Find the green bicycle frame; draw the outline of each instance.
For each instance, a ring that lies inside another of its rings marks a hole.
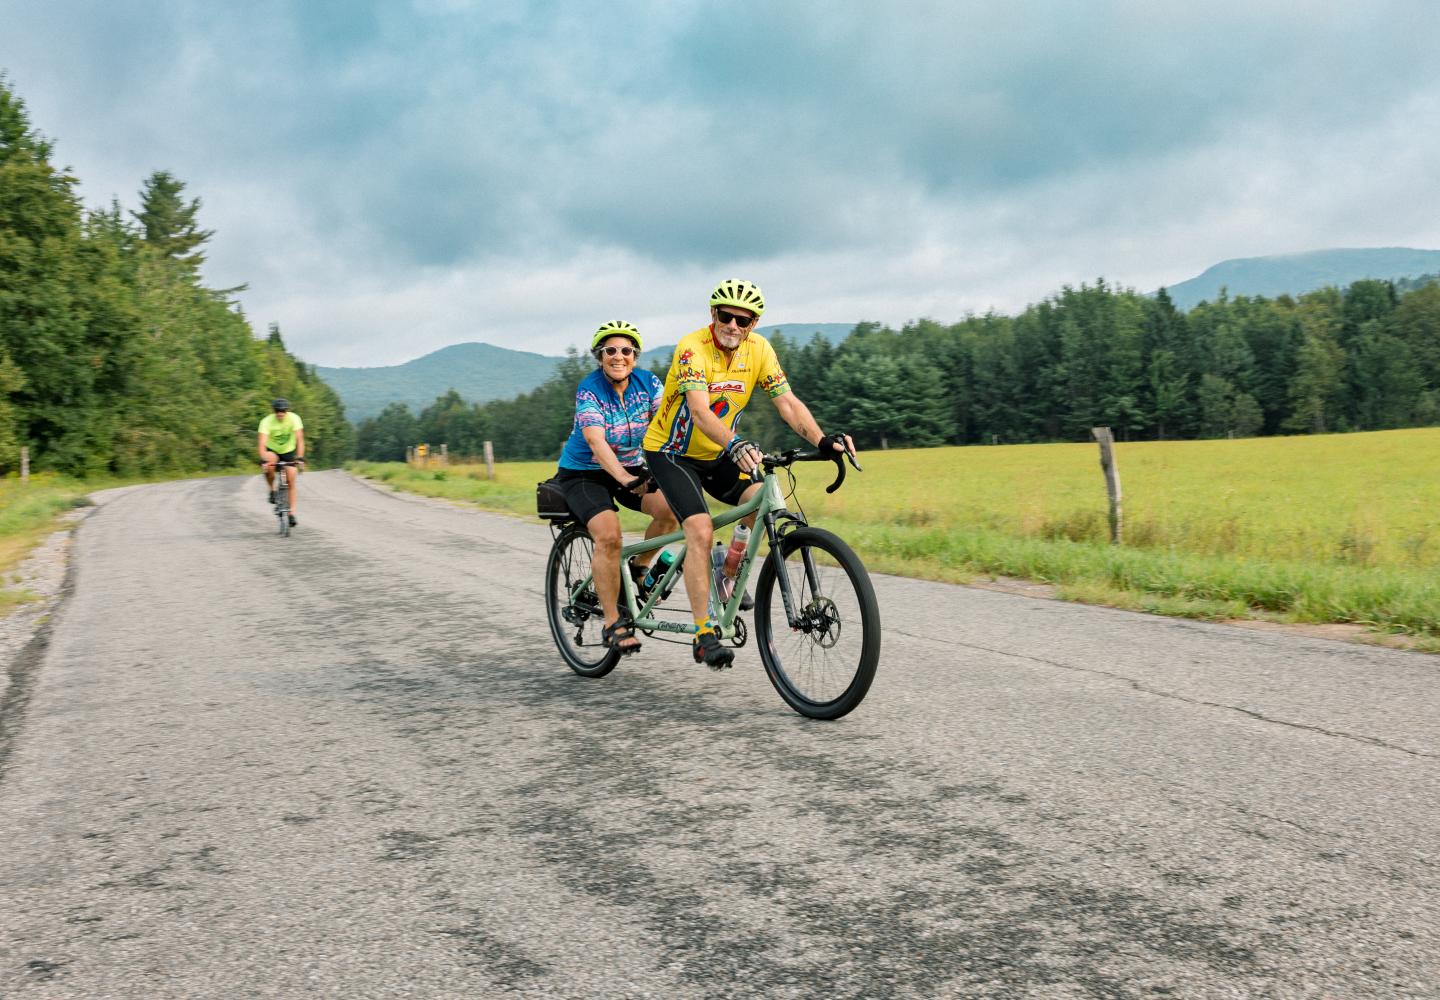
[[[624,546],[621,551],[621,571],[622,603],[637,628],[644,631],[696,634],[697,626],[692,622],[683,623],[651,617],[655,607],[680,579],[687,554],[683,530]],[[761,488],[751,499],[727,512],[712,518],[716,529],[736,522],[753,513],[757,513],[755,529],[751,531],[730,600],[720,608],[716,619],[721,639],[731,639],[738,633],[734,623],[749,580],[762,535],[768,538],[774,532],[772,515],[783,512],[789,516],[776,474],[773,468],[764,475]],[[643,602],[638,602],[634,580],[622,567],[630,556],[645,552],[656,551],[676,542],[682,543],[677,557]],[[791,609],[789,580],[782,574],[780,578],[782,597],[789,618]],[[572,601],[592,586],[593,576],[582,580],[569,594]]]

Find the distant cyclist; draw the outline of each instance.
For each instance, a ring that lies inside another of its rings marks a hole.
[[[260,421],[258,429],[258,452],[269,490],[269,502],[273,505],[276,501],[275,479],[277,462],[304,463],[305,442],[302,421],[298,414],[291,411],[289,401],[283,398],[277,398],[272,401],[272,413],[267,415]],[[284,468],[289,492],[289,522],[292,526],[297,524],[295,513],[298,506],[297,479],[297,465],[293,464]]]
[[[572,512],[587,528],[594,542],[593,569],[595,588],[604,613],[602,641],[626,656],[642,648],[632,623],[619,612],[621,529],[616,503],[651,516],[645,535],[646,539],[676,530],[676,521],[663,497],[655,489],[641,457],[641,442],[660,401],[661,381],[650,371],[637,367],[642,344],[638,330],[629,322],[614,320],[601,325],[592,338],[591,349],[598,366],[577,387],[573,430],[562,451],[557,478]],[[654,552],[633,560],[629,570],[638,582]]]
[[[766,307],[761,289],[749,281],[729,279],[716,286],[710,297],[710,325],[685,336],[677,347],[665,381],[663,401],[644,439],[646,463],[684,530],[688,554],[684,567],[686,590],[697,629],[693,658],[717,670],[731,664],[734,653],[721,643],[709,611],[713,523],[703,491],[731,506],[742,504],[760,485],[750,477],[760,465],[762,449],[737,434],[736,424],[757,385],[768,394],[782,418],[798,435],[817,447],[854,452],[853,442],[845,433],[825,435],[806,406],[791,390],[772,346],[752,329]],[[753,515],[745,520],[745,535],[753,524]],[[727,573],[738,559],[727,560]],[[732,539],[732,549],[743,544]]]

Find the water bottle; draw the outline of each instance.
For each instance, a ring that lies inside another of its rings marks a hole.
[[[666,549],[661,551],[644,576],[641,585],[642,595],[648,595],[673,564],[676,559],[670,550]],[[663,596],[668,596],[668,592]]]
[[[727,550],[722,543],[717,542],[711,551],[712,577],[710,611],[711,617],[718,617],[722,606],[729,600],[734,588],[734,580],[726,575],[724,568],[727,554]]]
[[[733,579],[738,573],[740,563],[744,556],[750,534],[750,528],[743,523],[739,523],[735,527],[729,549],[726,554],[723,567],[725,575]]]

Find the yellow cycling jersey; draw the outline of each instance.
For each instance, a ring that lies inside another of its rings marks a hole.
[[[757,386],[774,398],[789,391],[788,380],[770,343],[757,333],[751,333],[727,360],[724,353],[715,342],[710,328],[706,327],[687,335],[678,345],[665,381],[661,403],[648,428],[643,444],[645,450],[663,452],[701,459],[714,459],[721,454],[724,442],[713,442],[695,425],[684,393],[697,389],[708,390],[711,410],[734,432],[740,415]]]

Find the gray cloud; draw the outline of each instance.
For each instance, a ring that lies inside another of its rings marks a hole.
[[[608,312],[683,324],[692,289],[723,271],[804,283],[771,298],[821,312],[795,320],[904,319],[989,306],[1013,310],[1067,282],[1105,275],[1140,288],[1183,279],[1219,258],[1338,244],[1440,242],[1440,230],[1417,219],[1413,206],[1433,203],[1440,141],[1424,129],[1440,93],[1440,8],[1428,2],[1223,2],[1193,7],[1128,0],[1001,5],[929,0],[879,6],[854,0],[592,4],[418,0],[414,3],[264,0],[241,7],[163,3],[0,0],[11,79],[93,203],[118,195],[128,204],[150,170],[172,169],[205,201],[205,224],[218,230],[209,272],[217,284],[252,283],[245,302],[256,322],[280,319],[296,346],[355,364],[413,310],[409,348],[475,337],[465,310],[508,316],[506,330],[485,335],[560,343],[569,320],[551,304],[582,314],[613,285],[643,288],[644,309],[607,299]],[[565,285],[541,307],[512,296],[536,288],[528,273]],[[443,293],[455,309],[428,304]]]

